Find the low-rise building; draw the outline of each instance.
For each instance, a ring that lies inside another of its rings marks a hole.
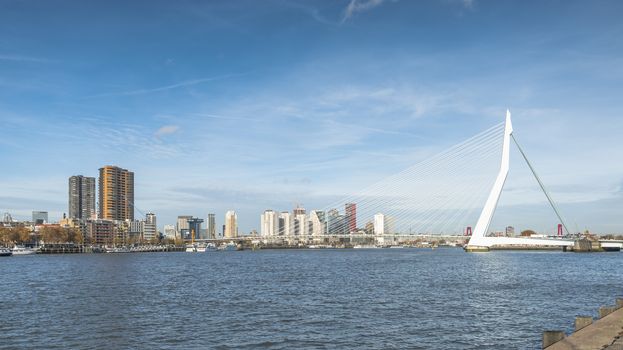
[[[109,245],[113,244],[114,240],[115,232],[115,224],[112,220],[98,219],[93,220],[87,220],[86,224],[86,228],[87,234],[85,240],[90,243],[96,245]]]
[[[143,231],[142,235],[144,241],[150,242],[155,240],[159,238],[158,236],[156,216],[155,214],[150,212],[146,214],[146,215],[143,227]]]

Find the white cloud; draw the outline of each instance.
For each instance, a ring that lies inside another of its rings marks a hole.
[[[469,9],[473,9],[475,4],[475,0],[462,0],[462,3],[465,8]]]
[[[385,0],[351,0],[345,10],[343,15],[342,22],[346,21],[353,17],[356,13],[369,10],[382,4]]]
[[[180,129],[179,126],[175,125],[165,125],[160,128],[155,132],[155,136],[159,137],[175,133]]]

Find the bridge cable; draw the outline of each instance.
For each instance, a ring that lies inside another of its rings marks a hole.
[[[555,203],[539,177],[536,172],[534,168],[528,159],[526,155],[513,134],[511,132],[511,137],[518,148],[520,152],[536,179],[540,187],[547,198],[554,211],[558,218],[561,222],[567,234],[570,234],[566,224],[561,215]]]

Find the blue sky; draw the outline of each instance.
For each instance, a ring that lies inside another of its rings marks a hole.
[[[615,1],[385,1],[381,0],[309,1],[151,1],[147,2],[21,1],[0,0],[0,162],[0,209],[24,220],[32,210],[48,210],[55,219],[67,210],[67,177],[77,174],[96,176],[98,167],[111,163],[136,172],[136,206],[157,213],[160,227],[182,213],[202,217],[213,211],[221,225],[226,209],[237,209],[243,232],[259,227],[259,214],[265,209],[290,210],[297,202],[312,210],[407,167],[502,121],[507,107],[511,109],[517,137],[574,227],[602,232],[623,232],[623,171],[620,135],[623,130],[621,95],[623,84],[623,3]],[[511,173],[494,226],[512,224],[544,230],[555,230],[553,215],[515,153]]]

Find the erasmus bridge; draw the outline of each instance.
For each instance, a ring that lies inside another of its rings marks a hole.
[[[382,214],[384,221],[382,230],[405,238],[415,233],[428,235],[463,234],[474,226],[466,250],[477,251],[487,250],[495,245],[514,246],[573,246],[575,240],[560,238],[503,237],[491,235],[490,227],[509,172],[511,142],[515,144],[551,207],[556,218],[569,236],[570,232],[557,206],[514,136],[510,111],[507,111],[505,121],[486,130],[422,162],[395,175],[389,177],[350,197],[339,200],[343,203],[357,203],[357,218],[373,217]],[[321,212],[338,205],[336,202]]]
[[[466,247],[467,251],[486,251],[495,246],[521,246],[525,247],[554,246],[574,246],[574,240],[558,207],[514,136],[510,111],[506,111],[505,121],[496,125],[396,174],[387,177],[357,192],[334,202],[321,209],[306,212],[302,209],[282,218],[275,212],[268,235],[234,238],[238,240],[251,240],[255,239],[321,243],[337,239],[348,239],[352,242],[374,236],[377,242],[390,242],[414,240],[418,237],[466,236],[469,241]],[[516,146],[552,210],[551,214],[552,226],[559,225],[559,237],[514,237],[495,235],[491,232],[492,221],[506,182],[510,167],[510,151],[512,144]],[[342,213],[336,209],[353,202],[356,212]],[[563,227],[567,237],[561,237]]]
[[[493,246],[498,245],[517,245],[540,246],[573,246],[574,241],[569,239],[534,238],[520,237],[497,237],[487,236],[488,231],[496,208],[509,172],[510,158],[510,143],[512,139],[522,155],[557,217],[559,219],[567,234],[569,234],[568,228],[557,207],[550,195],[523,151],[514,137],[510,111],[507,110],[503,136],[502,155],[500,169],[498,174],[480,215],[466,249],[474,251],[487,250]]]

